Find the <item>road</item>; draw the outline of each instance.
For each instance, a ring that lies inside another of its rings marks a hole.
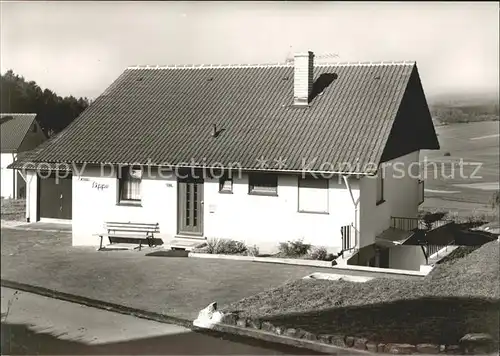
[[[94,308],[6,288],[1,288],[1,303],[2,323],[1,338],[2,354],[45,354],[60,355],[64,354],[107,355],[133,354],[162,355],[170,354],[183,355],[215,355],[245,355],[316,354],[311,351],[263,342],[257,340],[232,336],[215,336],[193,331],[184,327],[156,322]]]

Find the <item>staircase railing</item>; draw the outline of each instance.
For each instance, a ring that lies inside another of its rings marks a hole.
[[[353,225],[346,225],[341,227],[342,245],[342,251],[346,251],[351,250],[355,248],[356,240],[356,231]]]

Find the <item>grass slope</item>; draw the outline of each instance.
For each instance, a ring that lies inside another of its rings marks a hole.
[[[242,300],[227,307],[226,310],[239,311],[242,315],[269,321],[275,325],[299,328],[315,333],[334,333],[365,337],[383,342],[427,342],[455,344],[467,332],[487,332],[498,338],[499,306],[499,243],[495,241],[485,245],[461,258],[453,259],[437,266],[435,270],[423,280],[419,281],[376,279],[363,283],[340,281],[298,280]]]

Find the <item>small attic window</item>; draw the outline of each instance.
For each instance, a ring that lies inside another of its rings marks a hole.
[[[138,81],[142,81],[144,79],[141,77],[136,80]]]
[[[380,75],[376,75],[374,78],[374,79],[378,80],[382,77]]]
[[[207,77],[207,81],[213,81],[214,78],[213,77],[209,77],[208,79]]]
[[[283,77],[282,80],[284,81],[288,81],[289,79],[289,77],[287,76],[285,77]]]

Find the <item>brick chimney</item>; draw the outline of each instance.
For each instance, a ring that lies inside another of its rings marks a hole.
[[[298,53],[294,54],[294,105],[301,106],[307,106],[309,102],[309,97],[312,91],[313,83],[314,54],[314,53],[309,50],[308,52]]]

